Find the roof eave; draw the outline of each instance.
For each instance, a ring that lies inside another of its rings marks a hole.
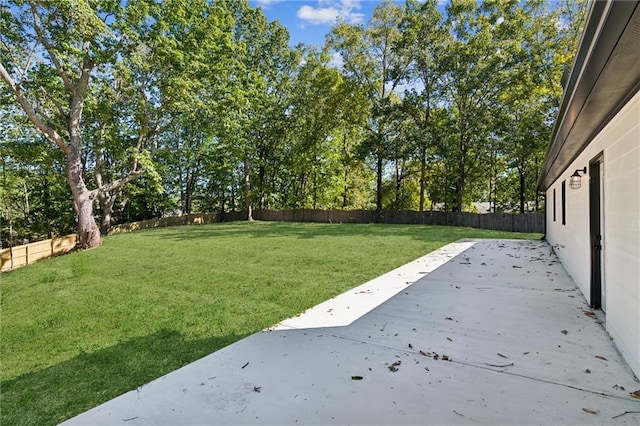
[[[640,88],[640,57],[631,68],[618,66],[626,62],[618,60],[620,56],[614,55],[614,51],[623,51],[626,44],[635,42],[632,35],[624,38],[625,31],[637,31],[640,12],[639,1],[626,2],[616,1],[594,1],[591,6],[580,43],[564,93],[562,101],[538,184],[538,191],[545,191],[549,188],[620,109]]]

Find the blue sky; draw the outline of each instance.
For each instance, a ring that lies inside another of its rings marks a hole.
[[[277,20],[288,29],[291,39],[290,43],[292,46],[300,42],[322,46],[325,40],[325,36],[330,30],[336,19],[341,18],[348,23],[363,23],[369,20],[375,8],[380,2],[376,0],[250,0],[250,4],[255,7],[262,7],[264,15],[271,21]]]

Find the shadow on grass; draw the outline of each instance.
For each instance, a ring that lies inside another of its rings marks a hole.
[[[82,354],[72,359],[45,369],[28,373],[13,379],[4,381],[0,384],[2,392],[2,408],[0,423],[4,425],[54,425],[142,385],[228,345],[247,336],[233,335],[196,340],[187,340],[178,331],[164,330],[151,335],[135,339],[89,354]]]
[[[500,231],[489,231],[463,227],[431,225],[364,224],[340,223],[329,224],[325,223],[277,222],[257,222],[231,222],[201,225],[192,225],[169,228],[157,228],[153,230],[145,231],[145,237],[156,237],[160,236],[178,241],[199,238],[222,238],[249,237],[261,238],[290,236],[301,239],[312,239],[318,237],[360,237],[405,236],[417,239],[432,238],[433,236],[457,239],[465,237],[490,233],[500,234]]]

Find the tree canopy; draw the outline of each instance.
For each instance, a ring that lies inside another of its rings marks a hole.
[[[114,223],[196,212],[245,211],[250,220],[253,208],[344,208],[473,211],[481,201],[492,211],[529,211],[543,208],[534,186],[562,93],[561,75],[570,66],[585,17],[585,2],[573,0],[551,3],[541,0],[454,0],[443,7],[435,0],[382,1],[366,24],[336,23],[322,46],[290,46],[287,29],[244,0],[153,1],[69,0],[64,2],[9,0],[0,5],[0,119],[2,163],[0,188],[2,247],[77,230],[83,247],[94,247]]]

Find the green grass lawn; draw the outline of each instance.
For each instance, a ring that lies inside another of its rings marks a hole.
[[[413,225],[323,224],[256,222],[232,223],[166,228],[107,237],[99,248],[43,261],[1,276],[1,424],[6,425],[19,424],[55,424],[167,373],[379,275],[460,238],[540,238],[540,234],[519,234],[463,228]]]

